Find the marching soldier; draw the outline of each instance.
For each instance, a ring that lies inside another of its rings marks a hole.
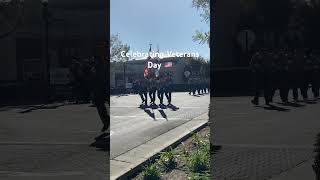
[[[146,78],[142,78],[141,80],[140,87],[140,93],[142,96],[143,102],[145,106],[148,106],[147,102],[148,98],[148,80]]]
[[[312,90],[314,97],[314,98],[318,98],[319,96],[319,85],[320,69],[320,59],[318,54],[316,54],[312,53],[312,60],[313,64],[312,73]]]
[[[134,85],[135,93],[139,94],[139,95],[141,99],[141,104],[145,103],[144,102],[144,99],[142,91],[142,86],[141,88],[142,81],[143,80],[139,79],[134,81]]]
[[[189,94],[190,96],[193,91],[193,79],[190,75],[190,78],[188,80],[188,86]]]
[[[303,98],[304,101],[307,101],[308,99],[308,88],[310,80],[311,63],[309,57],[305,54],[303,52],[299,52],[298,57],[297,55],[297,60],[299,65],[299,69],[300,87],[301,94]]]
[[[254,75],[255,89],[255,93],[254,98],[251,102],[256,105],[260,104],[259,103],[259,100],[260,92],[263,91],[265,100],[265,104],[266,102],[267,106],[270,102],[270,93],[269,74],[269,70],[266,57],[266,51],[264,50],[262,51],[257,53],[253,55],[252,60],[251,58],[250,66]]]
[[[165,82],[165,95],[167,99],[168,103],[168,105],[171,105],[172,95],[172,77],[171,79],[170,75],[167,75]]]
[[[298,100],[299,95],[298,93],[298,89],[300,86],[300,79],[299,81],[300,75],[300,69],[297,56],[295,52],[289,52],[288,55],[287,66],[288,64],[288,76],[289,86],[292,90],[293,98],[296,103]]]
[[[156,95],[157,88],[156,81],[155,77],[151,77],[149,80],[149,93],[150,101],[151,105],[155,105]]]
[[[163,97],[165,89],[165,79],[162,77],[158,77],[158,78],[157,82],[158,80],[157,86],[158,84],[157,90],[158,88],[157,95],[160,102],[160,105],[163,105]]]
[[[278,75],[279,79],[280,97],[283,103],[288,103],[289,84],[288,80],[289,78],[289,73],[288,60],[288,56],[283,50],[279,55],[279,61],[277,66],[279,67],[279,73]]]

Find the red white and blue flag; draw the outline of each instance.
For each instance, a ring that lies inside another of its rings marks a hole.
[[[173,65],[173,63],[171,62],[166,62],[164,66],[166,68],[172,67]]]

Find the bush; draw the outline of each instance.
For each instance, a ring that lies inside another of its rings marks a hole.
[[[157,164],[152,164],[150,165],[145,167],[142,173],[144,180],[159,180],[161,176],[160,170]]]
[[[171,148],[170,149],[170,150],[165,152],[161,152],[160,155],[160,162],[164,167],[167,170],[171,170],[175,168],[177,166],[176,155],[175,151]]]
[[[203,144],[204,142],[202,138],[201,137],[200,138],[198,134],[194,133],[192,136],[192,141],[193,145],[198,146]]]
[[[197,173],[202,173],[208,171],[210,166],[210,148],[209,143],[205,143],[198,147],[198,149],[194,153],[189,155],[187,158],[187,164],[191,171]]]

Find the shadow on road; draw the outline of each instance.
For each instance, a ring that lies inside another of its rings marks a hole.
[[[172,111],[176,111],[179,110],[179,107],[176,106],[172,104],[171,104],[166,107],[170,108]]]
[[[91,147],[95,147],[99,150],[106,151],[110,151],[110,135],[106,134],[108,133],[104,133],[96,137],[95,138],[95,142],[91,143],[90,145]]]
[[[19,112],[20,113],[29,113],[35,110],[46,109],[55,109],[59,107],[66,105],[64,104],[58,104],[54,105],[44,105],[36,106],[32,106],[26,109]]]
[[[144,113],[145,111],[149,116],[155,120],[155,116],[153,112],[152,113],[150,109],[144,109]]]
[[[284,103],[280,103],[282,102],[278,103],[276,103],[284,106],[297,107],[304,107],[305,105],[297,103],[292,102]]]
[[[163,109],[167,109],[167,106],[163,104],[158,106],[160,107],[159,108]]]
[[[197,97],[201,97],[201,95],[193,95],[191,96]]]
[[[289,109],[284,108],[277,106],[273,105],[269,104],[271,105],[263,106],[255,106],[261,108],[262,108],[266,110],[273,110],[283,112],[288,112],[291,110]]]
[[[157,110],[159,111],[162,117],[166,119],[166,121],[168,121],[167,116],[163,110],[161,109]]]

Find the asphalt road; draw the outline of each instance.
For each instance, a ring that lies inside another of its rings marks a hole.
[[[184,92],[177,93],[173,93],[172,98],[172,103],[175,107],[171,107],[162,108],[158,107],[153,109],[149,108],[143,109],[139,108],[141,101],[139,95],[119,96],[112,96],[111,99],[110,109],[111,113],[111,146],[110,155],[112,159],[138,146],[143,144],[156,137],[201,115],[208,112],[210,98],[209,94],[197,96],[192,96]],[[159,100],[155,103],[159,104]],[[168,102],[165,99],[164,103]]]
[[[250,103],[251,97],[214,97],[211,102],[212,109],[210,118],[211,124],[211,141],[214,146],[214,150],[212,158],[212,175],[213,179],[266,179],[276,177],[280,174],[298,166],[307,161],[313,161],[314,155],[314,145],[317,139],[317,134],[320,133],[320,122],[319,118],[320,114],[320,100],[316,103],[308,103],[300,102],[297,104],[284,105],[278,103],[280,98],[276,97],[272,107],[264,105],[262,98],[260,106],[255,106]],[[312,173],[312,168],[310,165],[310,170]]]
[[[81,105],[76,105],[52,106],[44,108],[23,106],[15,107],[6,107],[0,108],[0,179],[3,180],[39,180],[50,180],[57,179],[62,180],[79,179],[101,179],[105,180],[108,175],[107,169],[109,161],[109,153],[105,150],[98,148],[89,146],[100,133],[101,124],[95,108],[91,107],[86,103]]]

